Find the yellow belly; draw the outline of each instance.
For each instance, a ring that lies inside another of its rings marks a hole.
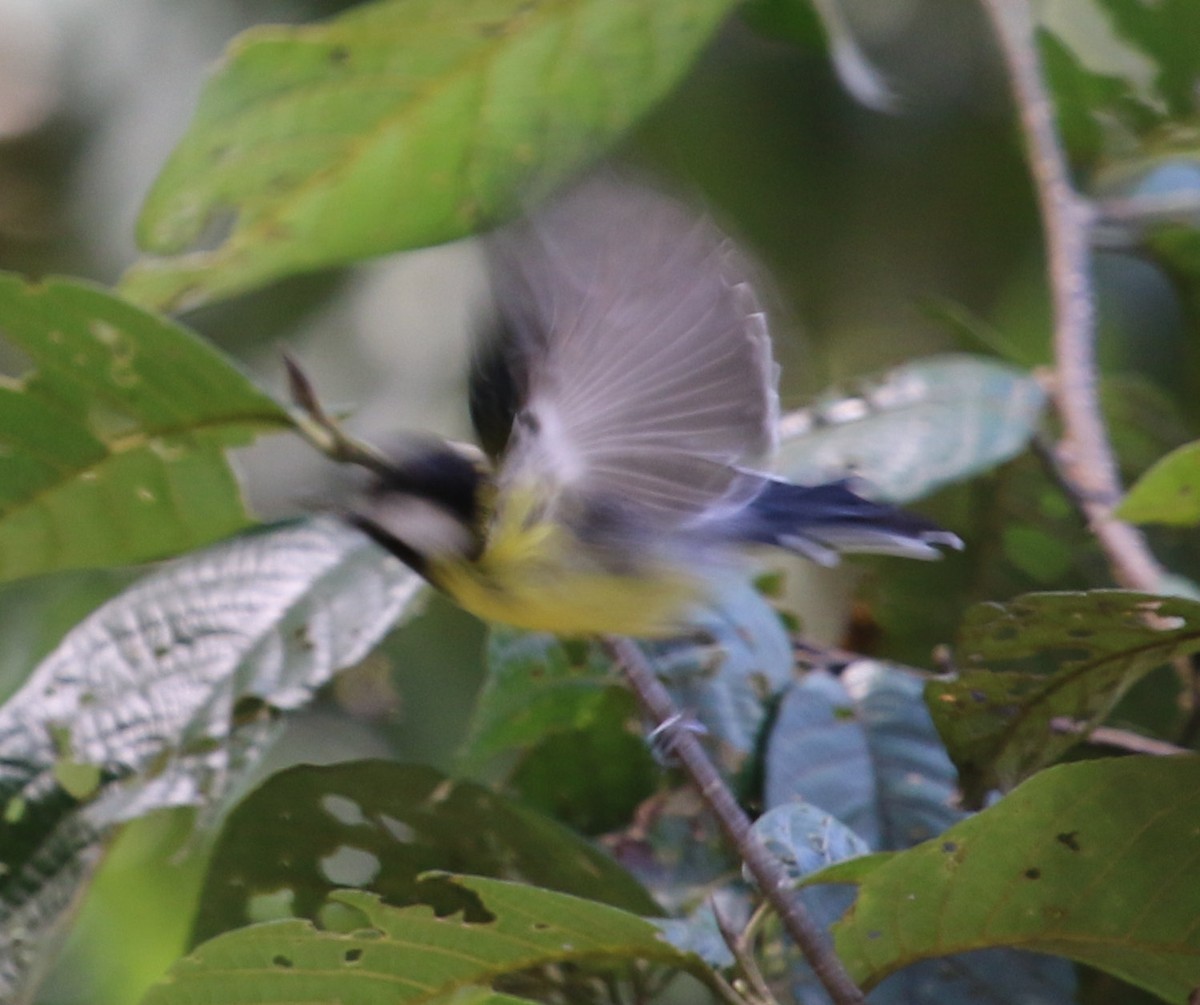
[[[465,609],[483,619],[561,635],[616,634],[647,638],[678,635],[704,593],[703,580],[649,558],[625,575],[604,569],[562,529],[543,528],[502,536],[492,542],[476,562],[439,564],[430,569],[431,579]]]

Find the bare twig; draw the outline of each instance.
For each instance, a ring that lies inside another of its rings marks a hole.
[[[1187,748],[1125,730],[1111,727],[1096,727],[1089,730],[1086,724],[1066,717],[1056,717],[1051,722],[1051,730],[1058,733],[1077,734],[1087,734],[1087,739],[1093,743],[1135,753],[1156,756],[1168,756],[1193,752]]]
[[[864,1005],[865,997],[849,976],[819,927],[810,917],[794,893],[784,868],[752,831],[750,822],[712,764],[695,734],[685,729],[672,731],[672,750],[726,837],[736,850],[765,897],[770,903],[836,1005]],[[643,709],[657,726],[679,720],[678,713],[669,694],[638,647],[628,638],[609,637],[604,639],[605,647],[624,674]]]
[[[1053,457],[1079,501],[1089,526],[1106,554],[1115,580],[1125,587],[1151,592],[1159,590],[1164,573],[1136,529],[1112,516],[1121,492],[1115,461],[1101,415],[1096,391],[1095,316],[1090,237],[1098,218],[1093,206],[1073,189],[1055,126],[1051,103],[1036,55],[1032,20],[1026,0],[982,0],[1000,43],[1020,121],[1046,237],[1054,315],[1055,400],[1063,425],[1063,438]]]
[[[740,934],[734,931],[722,913],[715,898],[710,898],[709,905],[722,938],[735,960],[755,1001],[761,1005],[779,1005],[760,969],[744,932]]]

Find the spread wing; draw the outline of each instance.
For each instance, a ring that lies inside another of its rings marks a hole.
[[[506,337],[500,350],[518,407],[500,477],[508,481],[548,483],[552,494],[588,511],[616,506],[649,526],[672,527],[742,502],[761,488],[761,479],[746,477],[738,470],[773,450],[777,415],[776,376],[765,319],[749,283],[750,270],[713,223],[657,192],[606,176],[586,183],[527,220],[493,235],[488,244],[494,291]]]

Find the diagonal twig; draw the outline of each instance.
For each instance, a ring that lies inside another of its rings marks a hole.
[[[1054,317],[1054,351],[1056,363],[1053,393],[1064,434],[1052,457],[1079,501],[1090,529],[1106,554],[1115,581],[1124,587],[1150,592],[1160,591],[1164,573],[1138,530],[1112,515],[1122,493],[1116,465],[1098,404],[1095,350],[1095,309],[1090,238],[1099,218],[1092,204],[1074,189],[1055,126],[1053,109],[1037,56],[1034,27],[1027,0],[981,0],[999,41],[1019,119],[1045,233]]]
[[[750,822],[708,757],[696,735],[684,728],[671,731],[671,749],[727,839],[731,843],[754,878],[762,894],[778,914],[782,923],[799,948],[836,1005],[864,1005],[866,998],[850,977],[821,930],[801,904],[783,867],[752,831]],[[602,644],[623,673],[643,709],[657,727],[678,721],[679,715],[673,701],[639,648],[628,638],[605,637]]]

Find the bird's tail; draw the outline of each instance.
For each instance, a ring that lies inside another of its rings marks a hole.
[[[794,551],[822,565],[836,565],[840,553],[865,553],[890,554],[919,559],[934,559],[941,556],[938,546],[962,549],[962,541],[954,534],[921,517],[897,507],[868,500],[851,490],[846,480],[814,486],[803,486],[772,478],[748,506],[748,522],[741,528],[745,539]]]

